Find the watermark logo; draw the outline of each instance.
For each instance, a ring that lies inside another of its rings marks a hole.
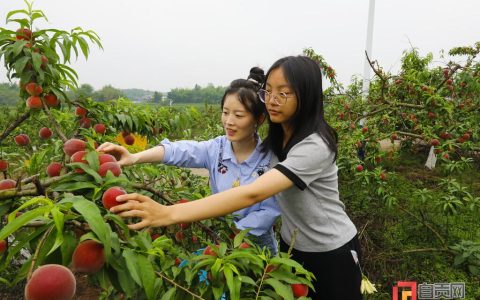
[[[416,282],[408,282],[400,281],[395,285],[393,287],[393,296],[392,300],[398,300],[399,290],[399,288],[403,288],[401,290],[401,300],[417,300],[417,286]]]
[[[413,281],[400,281],[395,285],[393,287],[393,293],[392,300],[421,300],[450,299],[465,299],[465,283],[458,282],[454,283],[431,283],[433,284],[424,283],[417,285],[417,283]]]

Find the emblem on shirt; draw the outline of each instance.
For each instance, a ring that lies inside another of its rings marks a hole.
[[[269,163],[265,163],[267,164],[262,164],[255,168],[254,172],[252,173],[252,177],[256,178],[262,175],[267,171],[270,169]]]

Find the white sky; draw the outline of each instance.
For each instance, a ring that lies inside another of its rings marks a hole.
[[[109,83],[118,88],[139,88],[166,92],[175,87],[192,87],[196,84],[226,85],[234,79],[247,77],[250,67],[257,65],[267,70],[274,61],[283,56],[300,54],[305,47],[312,47],[335,68],[341,82],[348,83],[352,75],[363,75],[363,69],[369,0],[289,0],[177,0],[173,1],[147,0],[35,0],[34,8],[43,10],[50,22],[37,22],[36,28],[55,28],[69,30],[77,26],[97,32],[102,40],[104,52],[92,46],[88,62],[81,58],[71,66],[78,71],[81,83],[90,83],[96,90]],[[480,40],[480,0],[396,0],[377,0],[375,16],[372,58],[378,60],[381,66],[388,70],[398,69],[402,52],[414,45],[423,55],[432,51],[437,61],[446,61],[440,58],[440,49],[447,50],[455,46],[471,45]],[[9,10],[26,8],[22,0],[0,0],[0,26],[13,29],[14,24],[5,25],[5,16]],[[3,61],[0,67],[0,82],[7,82]]]

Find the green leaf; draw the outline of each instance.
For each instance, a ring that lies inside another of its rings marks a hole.
[[[99,167],[99,162],[98,153],[95,151],[91,151],[87,153],[86,157],[85,157],[89,165],[93,170],[98,171]]]
[[[16,14],[23,14],[27,16],[27,18],[29,14],[28,11],[24,10],[12,10],[14,11],[10,11],[7,15],[6,18],[6,22],[7,24],[10,18],[11,17]]]
[[[83,37],[79,36],[77,36],[78,42],[82,51],[83,54],[86,59],[88,59],[89,49],[88,44]]]
[[[24,237],[12,246],[9,247],[8,254],[4,261],[3,261],[2,265],[0,269],[0,273],[5,267],[9,267],[12,260],[20,250],[24,248],[34,239],[45,232],[50,226],[50,223],[47,224],[42,226],[38,228],[33,232]]]
[[[87,222],[94,233],[95,233],[102,243],[104,247],[104,251],[107,261],[110,257],[111,249],[111,236],[112,232],[109,226],[103,219],[101,215],[98,207],[92,202],[85,199],[79,199],[73,203],[73,208],[79,212],[84,218]]]
[[[27,42],[28,41],[22,40],[17,40],[13,45],[12,52],[14,57],[16,57],[23,49]]]
[[[39,71],[41,68],[41,55],[39,53],[33,52],[32,55],[32,59],[33,65],[35,70]]]
[[[243,230],[236,235],[234,239],[234,248],[238,248],[239,246],[243,241],[245,236],[250,230],[251,229],[246,229],[248,230]]]
[[[160,300],[171,300],[175,299],[176,289],[175,287],[172,287],[165,293],[164,294]]]
[[[43,204],[50,207],[51,208],[55,207],[54,206],[53,202],[48,198],[44,197],[36,197],[31,199],[24,203],[16,209],[9,214],[7,220],[8,222],[12,222],[16,217],[17,212],[18,212],[28,207],[36,205]]]
[[[2,229],[0,232],[0,240],[2,240],[6,238],[11,234],[18,230],[21,227],[31,221],[47,213],[51,210],[51,207],[47,206],[42,206],[24,213],[10,222],[4,227]]]
[[[275,257],[270,260],[271,265],[272,264],[281,265],[287,265],[294,268],[298,271],[303,270],[305,273],[306,271],[301,264],[291,259],[285,258]]]
[[[142,270],[140,274],[141,280],[148,300],[153,300],[155,299],[155,295],[154,284],[156,276],[151,262],[150,261],[146,256],[139,254],[141,255],[137,255],[137,260],[138,264],[142,267]]]
[[[122,230],[124,235],[127,240],[130,239],[130,230],[125,223],[121,217],[115,214],[109,213],[108,211],[108,213],[104,215],[105,220],[111,220],[117,224]]]
[[[236,294],[236,290],[234,284],[234,278],[232,270],[229,264],[228,264],[224,266],[223,270],[226,280],[226,282],[230,292],[230,299],[234,300],[235,299],[239,299],[239,295]]]
[[[128,272],[128,267],[126,267],[125,262],[124,260],[120,260],[116,262],[120,264],[120,265],[115,267],[116,273],[118,277],[119,284],[128,297],[126,298],[133,298],[133,295],[137,287],[136,288],[135,282],[132,278],[130,272]]]
[[[90,182],[66,182],[68,183],[63,183],[56,186],[53,190],[56,191],[65,191],[69,192],[79,190],[88,188],[92,188],[92,189],[97,187],[96,185]]]
[[[62,260],[62,264],[66,266],[70,264],[72,256],[78,242],[75,236],[70,232],[65,232],[63,235],[63,242],[61,245]]]
[[[50,212],[54,220],[57,232],[55,242],[51,249],[48,253],[47,255],[49,255],[59,247],[60,247],[63,242],[63,236],[64,218],[64,214],[60,211],[58,207],[53,207],[53,208]]]
[[[290,286],[291,285],[287,285],[283,284],[279,281],[273,278],[269,278],[265,280],[264,279],[264,284],[267,284],[273,287],[276,293],[284,299],[287,300],[292,300],[294,299],[292,290]]]
[[[29,60],[29,57],[25,56],[19,59],[15,62],[15,69],[17,73],[22,73],[25,67]]]
[[[243,276],[239,276],[239,280],[243,282],[244,283],[249,284],[255,286],[257,286],[256,282],[250,277],[249,276],[241,275]]]
[[[138,263],[134,251],[131,249],[125,249],[123,252],[123,256],[125,259],[127,268],[134,281],[141,287],[142,283],[139,274],[140,272]]]
[[[33,14],[32,12],[31,20],[32,22],[37,19],[42,18],[43,18],[48,21],[48,20],[44,14],[43,12],[37,10]]]

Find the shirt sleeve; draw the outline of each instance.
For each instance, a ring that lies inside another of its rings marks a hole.
[[[207,168],[208,170],[212,162],[217,148],[216,145],[217,141],[214,139],[206,141],[196,142],[198,141],[181,141],[171,142],[167,139],[163,139],[160,144],[164,147],[165,151],[163,163],[169,165],[173,165],[181,167],[202,168]]]
[[[336,172],[336,168],[331,168],[334,164],[334,153],[329,149],[327,145],[319,135],[315,133],[307,137],[298,143],[289,151],[285,160],[277,164],[274,168],[280,171],[294,183],[299,189],[303,190],[313,181],[324,176],[331,175],[325,173],[327,170]]]
[[[267,232],[272,227],[276,220],[280,215],[280,209],[278,205],[277,201],[275,197],[271,197],[263,201],[259,204],[257,209],[251,211],[244,217],[238,221],[235,222],[237,228],[241,230],[252,228],[250,233],[257,236],[261,235]]]

